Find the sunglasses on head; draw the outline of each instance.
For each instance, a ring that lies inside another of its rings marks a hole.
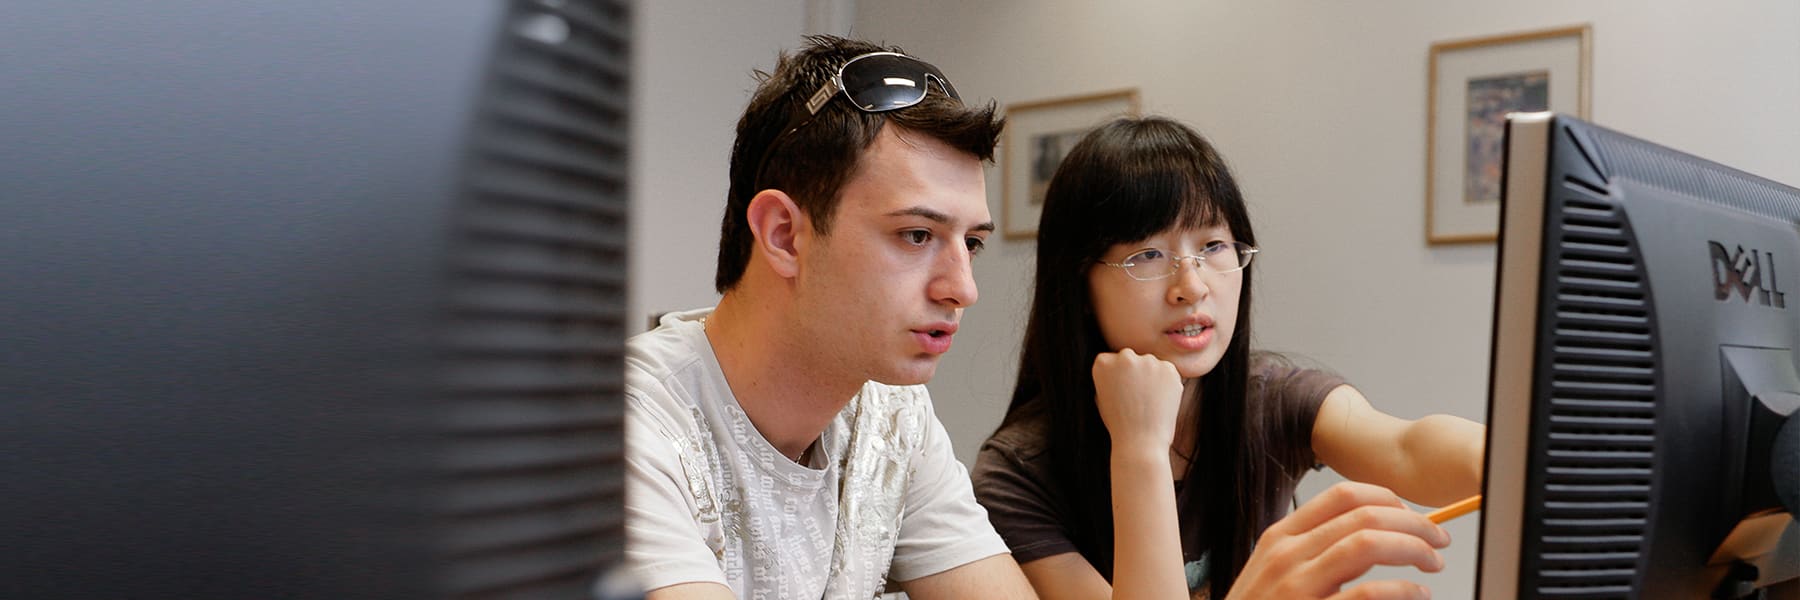
[[[767,146],[755,172],[755,182],[759,184],[769,156],[788,135],[807,125],[827,103],[840,94],[846,98],[859,110],[870,113],[886,112],[916,105],[925,100],[930,82],[935,82],[943,93],[953,99],[960,101],[960,95],[941,71],[931,64],[903,54],[892,52],[872,52],[856,56],[845,62],[830,79],[809,97],[805,104],[805,114],[792,113],[778,136]]]
[[[854,57],[841,66],[836,74],[809,98],[806,104],[809,117],[815,114],[840,91],[860,110],[873,113],[894,110],[915,105],[922,101],[927,94],[929,82],[935,80],[943,92],[951,98],[960,100],[959,94],[945,76],[933,65],[902,54],[891,52],[873,52]]]

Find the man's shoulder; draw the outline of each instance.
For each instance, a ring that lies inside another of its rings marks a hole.
[[[704,342],[704,334],[699,323],[685,321],[673,316],[665,318],[658,328],[627,338],[624,365],[624,385],[628,395],[668,400],[681,396],[681,387],[675,379],[697,377],[704,364],[702,349],[697,345]]]
[[[632,428],[659,432],[663,436],[677,441],[692,442],[701,438],[704,395],[715,386],[708,383],[707,361],[698,345],[706,342],[699,323],[665,317],[661,326],[627,339],[622,383],[626,402],[626,418]]]
[[[671,322],[666,319],[663,324],[654,329],[626,338],[626,367],[652,373],[666,373],[699,359],[697,349],[693,347],[693,333],[688,329],[699,329],[700,325],[677,321]]]

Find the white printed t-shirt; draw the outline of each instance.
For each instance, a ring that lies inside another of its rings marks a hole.
[[[628,339],[625,376],[627,453],[626,496],[627,567],[646,590],[687,582],[718,582],[744,599],[876,598],[890,581],[908,581],[1008,551],[974,498],[967,470],[954,458],[947,433],[934,414],[925,386],[890,386],[869,381],[827,427],[806,467],[785,458],[756,430],[732,394],[700,322],[711,308],[663,316],[658,328]]]

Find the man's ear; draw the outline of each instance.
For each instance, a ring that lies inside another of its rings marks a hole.
[[[804,243],[801,237],[811,231],[808,218],[791,197],[779,190],[768,189],[760,192],[751,200],[746,211],[747,223],[752,232],[756,249],[752,256],[760,255],[764,257],[773,272],[784,278],[797,277],[799,247]]]

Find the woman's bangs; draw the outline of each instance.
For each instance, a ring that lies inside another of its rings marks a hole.
[[[1136,174],[1121,179],[1117,189],[1106,200],[1098,213],[1102,216],[1095,225],[1094,235],[1103,242],[1102,247],[1142,240],[1171,229],[1201,229],[1226,222],[1223,209],[1190,170],[1161,170]]]

